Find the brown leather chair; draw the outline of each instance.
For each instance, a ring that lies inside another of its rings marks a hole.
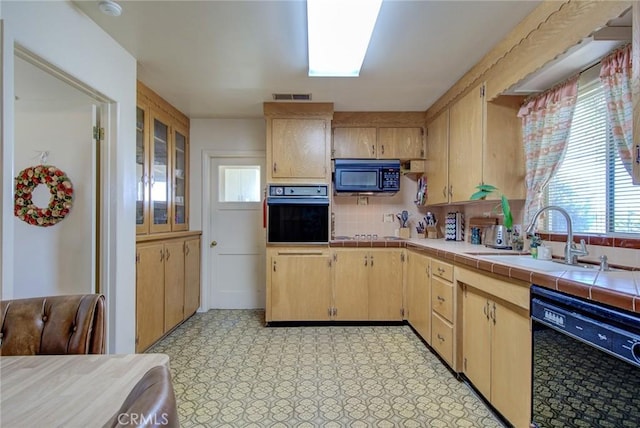
[[[147,371],[129,394],[118,411],[103,428],[143,427],[148,428],[154,427],[173,428],[178,428],[179,424],[175,397],[169,369],[164,366],[156,366]]]
[[[75,295],[43,297],[0,301],[0,355],[42,355],[79,354],[105,354],[105,297],[99,294]]]

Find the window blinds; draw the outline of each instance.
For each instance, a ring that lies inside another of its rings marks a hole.
[[[572,215],[574,233],[640,233],[640,186],[633,186],[631,178],[622,165],[608,128],[604,90],[599,80],[580,86],[567,148],[564,159],[556,174],[551,180],[547,189],[546,200],[549,205],[558,205],[564,208]],[[566,232],[566,227],[564,217],[551,210],[545,222],[546,230],[554,232]]]

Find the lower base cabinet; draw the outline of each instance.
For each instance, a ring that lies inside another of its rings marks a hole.
[[[328,250],[307,250],[294,248],[290,250],[285,249],[266,252],[269,259],[267,277],[268,278],[266,321],[318,321],[329,320],[331,316],[331,258]]]
[[[145,237],[136,247],[136,352],[143,352],[164,335],[194,313],[200,305],[200,237],[187,236],[189,237],[164,238],[160,240]]]
[[[357,321],[361,320],[378,321],[401,321],[403,317],[403,269],[404,251],[397,249],[393,250],[379,249],[343,249],[333,251],[335,264],[334,281],[334,300],[333,311],[337,320]]]
[[[332,250],[328,247],[269,247],[267,251],[267,293],[265,317],[267,322],[286,321],[328,321],[332,320],[351,321],[401,321],[403,317],[403,250],[367,249],[354,249]]]
[[[463,270],[462,275],[458,275],[458,282],[462,288],[463,304],[463,356],[462,371],[473,384],[510,423],[517,427],[528,427],[530,423],[531,383],[531,333],[528,312],[528,296],[528,288],[511,284],[494,278],[481,276],[476,273]],[[516,297],[514,302],[508,301],[509,297]]]
[[[408,251],[407,256],[407,276],[406,285],[407,297],[406,301],[407,309],[407,320],[426,343],[431,344],[432,334],[431,286],[431,258],[416,252]]]

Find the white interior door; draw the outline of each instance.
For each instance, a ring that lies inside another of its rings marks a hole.
[[[209,252],[210,302],[212,308],[242,309],[265,308],[265,231],[263,227],[263,193],[265,178],[265,157],[215,157],[211,159],[210,171],[210,210],[209,227],[211,239]]]

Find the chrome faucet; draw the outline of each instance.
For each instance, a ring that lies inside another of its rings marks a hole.
[[[547,206],[540,209],[534,214],[533,219],[530,224],[526,229],[525,236],[533,234],[536,224],[538,218],[541,213],[548,210],[552,210],[557,211],[565,217],[567,225],[567,242],[564,251],[565,256],[564,263],[571,265],[576,265],[578,256],[586,256],[588,253],[584,239],[579,240],[582,248],[578,249],[573,241],[572,221],[568,212],[563,208],[556,206]]]

